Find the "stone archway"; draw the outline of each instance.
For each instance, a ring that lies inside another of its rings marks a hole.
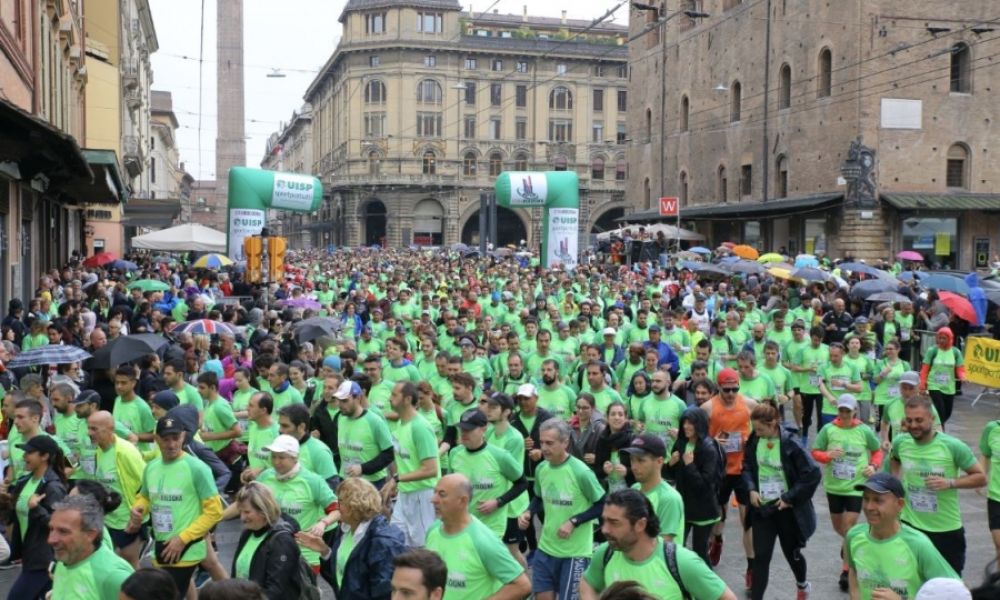
[[[385,204],[381,201],[377,199],[372,199],[364,206],[362,214],[362,220],[364,229],[362,233],[362,237],[364,241],[364,246],[370,246],[378,244],[384,247],[386,243],[387,223],[387,210]]]
[[[528,228],[522,216],[515,211],[508,208],[497,206],[497,222],[497,247],[509,244],[520,245],[521,240],[529,240]],[[475,209],[467,218],[461,230],[460,241],[470,246],[478,245],[480,237],[479,226],[479,210]]]
[[[439,246],[443,244],[444,238],[444,230],[445,212],[443,207],[439,201],[433,198],[426,198],[417,202],[413,212],[413,244],[420,246]]]
[[[620,224],[615,220],[625,215],[625,210],[624,206],[618,206],[616,207],[610,207],[604,210],[597,218],[593,220],[590,228],[589,233],[593,234],[597,234],[620,228]]]

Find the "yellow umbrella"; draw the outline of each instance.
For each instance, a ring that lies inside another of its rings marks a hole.
[[[748,245],[736,245],[731,250],[732,253],[742,258],[749,260],[757,260],[760,255],[757,249]]]
[[[780,254],[772,252],[773,253],[767,253],[761,256],[757,260],[758,262],[764,264],[782,262],[786,259]]]
[[[199,258],[192,264],[196,268],[213,268],[215,269],[234,264],[233,260],[224,255],[215,253],[210,253]]]
[[[802,280],[796,277],[792,276],[792,269],[785,268],[779,267],[771,267],[767,269],[770,274],[777,278],[792,281],[801,282]]]

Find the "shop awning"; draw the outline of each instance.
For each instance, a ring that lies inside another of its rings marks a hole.
[[[82,204],[97,204],[116,205],[126,203],[128,195],[128,190],[121,176],[115,151],[106,149],[83,149],[82,153],[89,165],[94,175],[93,182],[79,181],[73,182],[60,186],[60,190]]]
[[[787,215],[825,209],[843,199],[843,194],[838,192],[772,200],[767,202],[722,203],[688,206],[680,210],[681,220],[730,220],[734,218],[749,218]],[[656,221],[675,221],[677,217],[661,217],[658,211],[645,211],[631,214],[617,219],[615,221],[634,223]]]
[[[38,175],[44,175],[52,185],[77,181],[92,182],[93,174],[76,141],[73,137],[5,100],[0,99],[0,162],[10,162],[16,164],[20,178],[28,182]]]
[[[180,214],[181,204],[179,199],[140,199],[132,198],[124,209],[122,224],[126,226],[154,228],[165,228],[171,226],[175,218]]]
[[[882,193],[879,198],[895,208],[901,210],[965,210],[1000,211],[1000,194],[947,193],[943,194],[908,193]]]

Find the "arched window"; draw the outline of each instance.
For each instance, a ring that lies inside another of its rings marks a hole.
[[[775,165],[775,198],[783,198],[787,197],[788,191],[788,160],[783,154],[777,157]]]
[[[571,91],[567,88],[563,86],[557,86],[551,91],[549,99],[549,108],[556,110],[568,110],[573,108],[573,100]]]
[[[381,104],[386,102],[386,91],[385,84],[379,80],[372,80],[367,83],[365,87],[364,98],[365,103]]]
[[[599,156],[595,156],[592,160],[591,173],[591,180],[601,181],[604,180],[605,174],[605,159]]]
[[[368,166],[370,175],[378,175],[380,171],[380,164],[381,160],[378,152],[373,150],[368,153]]]
[[[686,206],[688,201],[688,177],[686,171],[681,171],[679,178],[679,206]]]
[[[474,152],[469,151],[464,154],[463,161],[463,175],[466,176],[472,177],[476,176],[477,168],[477,158]]]
[[[503,161],[501,153],[497,151],[492,151],[489,156],[489,174],[492,178],[498,176],[503,170]]]
[[[645,199],[645,206],[651,206],[651,189],[650,180],[648,177],[644,179],[643,186],[643,196]]]
[[[730,118],[731,122],[739,122],[741,119],[742,91],[741,85],[739,81],[734,81],[731,86],[730,90],[731,102],[731,113]]]
[[[651,109],[647,108],[645,112],[645,137],[647,140],[651,139],[652,133],[652,113]]]
[[[567,170],[567,157],[560,155],[554,158],[554,171],[563,171]]]
[[[822,98],[829,97],[832,93],[832,53],[830,49],[824,48],[820,53],[818,58],[817,79],[817,97]]]
[[[724,165],[720,165],[718,170],[717,193],[718,198],[720,202],[726,202],[728,193],[728,182],[726,168]]]
[[[422,160],[422,172],[426,175],[432,175],[436,173],[436,157],[434,151],[428,150],[424,152]]]
[[[425,79],[418,82],[417,95],[417,99],[418,103],[423,103],[438,104],[442,103],[443,98],[442,89],[439,83],[432,79]]]
[[[681,100],[680,117],[679,121],[680,123],[680,131],[685,132],[689,130],[689,125],[690,103],[688,96],[684,95]]]
[[[791,95],[792,73],[790,65],[786,64],[782,65],[779,75],[779,109],[786,109],[790,108],[791,102]]]
[[[961,93],[971,93],[972,89],[971,82],[971,51],[969,46],[964,43],[956,43],[951,50],[950,87],[950,92]]]
[[[517,153],[514,158],[514,171],[528,171],[528,158],[527,154],[523,153]]]
[[[963,144],[954,144],[948,149],[947,162],[946,184],[948,188],[969,189],[970,178],[969,174],[970,164],[968,148]]]
[[[622,181],[626,180],[627,176],[627,163],[624,157],[622,157],[617,159],[616,166],[616,173],[615,177],[616,181]]]

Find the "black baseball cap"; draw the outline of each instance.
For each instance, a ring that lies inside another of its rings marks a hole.
[[[185,431],[183,425],[179,419],[177,419],[172,416],[164,416],[157,421],[156,432],[155,432],[157,436],[161,436],[176,433],[181,433]]]
[[[514,402],[510,395],[498,392],[489,395],[486,399],[487,403],[497,405],[504,409],[514,410]]]
[[[172,390],[164,390],[155,394],[151,402],[161,408],[168,411],[180,404],[179,398],[177,396]]]
[[[487,427],[488,423],[486,415],[476,408],[465,411],[462,415],[458,424],[457,427],[465,431],[469,431],[481,427]]]
[[[898,498],[903,498],[905,494],[903,486],[899,479],[896,478],[889,473],[883,472],[878,472],[873,475],[865,482],[857,485],[853,488],[857,491],[869,490],[879,494],[891,493]]]
[[[633,439],[629,445],[621,450],[630,454],[644,453],[663,458],[666,456],[666,447],[664,441],[656,435],[648,433],[643,433]]]
[[[26,452],[37,452],[53,456],[62,452],[56,441],[46,434],[40,434],[28,440],[24,443],[16,444],[16,447]]]
[[[84,390],[75,396],[75,398],[70,402],[75,405],[78,404],[90,403],[101,404],[101,398],[99,393],[93,390]]]

